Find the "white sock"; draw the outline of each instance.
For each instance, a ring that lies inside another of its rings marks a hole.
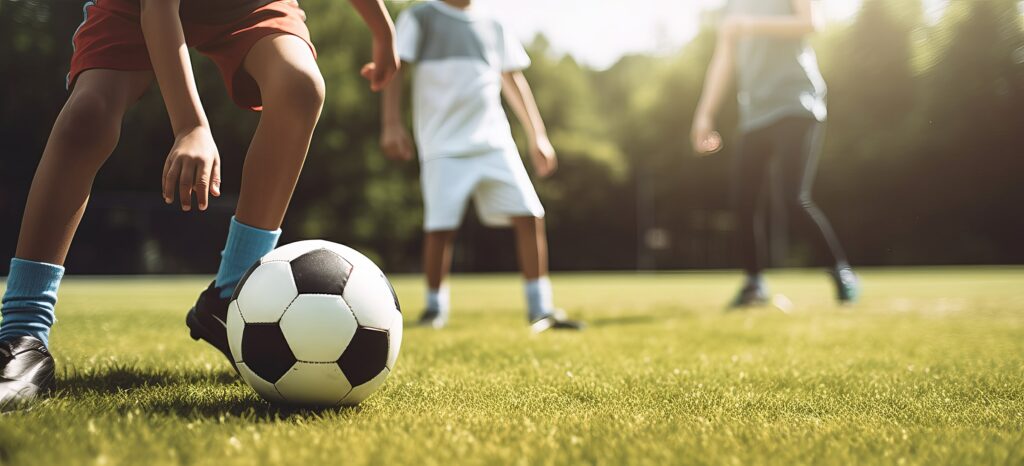
[[[439,289],[427,289],[426,296],[426,311],[436,311],[442,315],[448,315],[450,308],[450,300],[449,289],[447,286],[443,286]]]
[[[540,318],[554,313],[553,294],[550,279],[546,276],[533,280],[527,280],[525,283],[525,291],[529,315],[529,320],[532,322]]]

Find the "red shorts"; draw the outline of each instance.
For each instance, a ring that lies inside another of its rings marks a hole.
[[[210,23],[182,20],[183,28],[187,44],[213,60],[218,67],[228,91],[235,103],[241,107],[258,111],[262,109],[262,101],[259,88],[253,77],[243,68],[244,59],[253,45],[265,36],[282,33],[294,35],[305,41],[316,56],[305,22],[305,14],[295,0],[279,0],[259,8],[248,14],[226,22]],[[66,86],[71,89],[82,72],[91,69],[110,69],[124,71],[138,71],[153,70],[142,32],[138,0],[90,0],[84,7],[85,19],[73,36],[74,51]]]

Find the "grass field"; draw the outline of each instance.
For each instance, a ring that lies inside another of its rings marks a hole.
[[[61,392],[30,410],[0,416],[0,464],[346,464],[727,464],[1024,464],[1024,268],[864,270],[865,298],[856,308],[837,308],[823,273],[794,271],[769,276],[774,291],[786,294],[796,305],[789,314],[769,309],[725,314],[721,308],[739,282],[734,273],[556,275],[556,298],[564,308],[592,324],[585,333],[529,335],[525,326],[519,280],[512,276],[458,276],[453,283],[454,318],[446,331],[407,328],[397,368],[383,389],[358,408],[293,412],[265,404],[235,377],[220,354],[188,338],[183,313],[206,283],[198,279],[67,279],[62,290],[52,348],[59,362]],[[422,284],[412,276],[393,278],[410,322],[420,311]]]

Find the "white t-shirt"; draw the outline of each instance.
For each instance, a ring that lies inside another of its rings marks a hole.
[[[496,20],[471,9],[461,10],[437,0],[407,8],[399,17],[396,28],[398,53],[402,61],[416,64],[413,76],[413,97],[414,132],[421,160],[445,157],[469,156],[503,150],[515,150],[508,119],[501,104],[502,73],[524,69],[530,65],[530,60],[521,43]]]

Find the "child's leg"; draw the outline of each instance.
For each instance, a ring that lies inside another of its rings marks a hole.
[[[427,281],[426,312],[447,316],[450,309],[450,302],[448,289],[444,283],[450,271],[454,246],[455,231],[451,230],[431,231],[426,233],[424,243],[423,266]]]
[[[287,34],[279,34],[264,37],[252,47],[245,60],[244,68],[259,84],[264,109],[244,163],[239,201],[216,281],[222,297],[230,295],[246,269],[276,246],[280,227],[299,176],[324,100],[324,83],[309,46],[300,38]]]
[[[528,216],[512,217],[516,239],[519,264],[526,283],[526,293],[530,320],[534,321],[540,318],[554,313],[554,307],[551,286],[548,276],[548,257],[546,233],[543,218]]]
[[[737,243],[741,264],[746,274],[746,281],[744,288],[760,288],[762,281],[761,275],[764,268],[764,248],[766,242],[762,215],[760,207],[764,201],[762,194],[771,158],[772,147],[764,129],[744,134],[737,146],[733,169],[732,190],[734,210],[737,218]]]
[[[240,195],[236,216],[244,224],[266,230],[274,230],[280,227],[306,156],[314,129],[319,118],[325,95],[325,85],[309,46],[302,40],[287,33],[263,38],[252,48],[245,61],[245,68],[259,84],[264,106],[261,118],[246,157],[243,170]]]
[[[150,85],[153,79],[151,72],[131,72],[95,69],[82,73],[78,78],[71,95],[55,122],[31,186],[21,227],[17,249],[3,301],[3,320],[0,326],[0,339],[23,335],[35,336],[45,343],[54,318],[53,309],[66,255],[87,203],[95,175],[118,143],[123,115]]]

